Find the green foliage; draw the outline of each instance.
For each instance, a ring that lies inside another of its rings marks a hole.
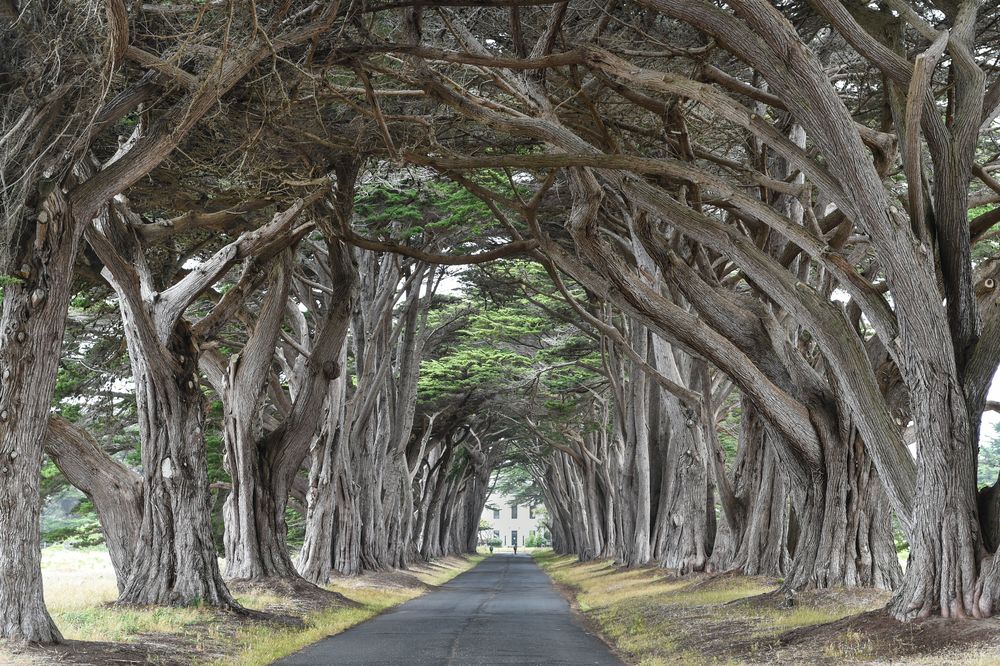
[[[51,521],[43,528],[42,539],[46,544],[59,544],[76,548],[96,546],[104,544],[104,537],[96,513],[92,510],[84,516]]]
[[[305,517],[298,512],[290,508],[285,508],[285,521],[287,528],[287,543],[290,549],[299,549],[303,545],[305,537]]]
[[[495,485],[495,492],[501,495],[510,497],[511,501],[523,506],[541,506],[544,502],[544,495],[542,489],[525,465],[520,463],[514,463],[500,470]]]
[[[519,376],[519,371],[531,367],[530,359],[513,352],[478,346],[462,346],[444,358],[427,360],[422,364],[419,388],[425,399],[432,399],[444,395],[457,394],[480,388],[501,387]]]
[[[381,183],[370,186],[362,190],[355,205],[356,215],[370,232],[405,240],[426,234],[461,231],[461,240],[472,239],[492,227],[494,223],[492,212],[483,202],[464,188],[449,181],[428,180],[403,187],[395,187]]]
[[[996,483],[1000,474],[1000,423],[994,424],[992,435],[981,442],[978,455],[977,486],[981,488]]]
[[[972,249],[972,257],[974,262],[982,261],[983,259],[1000,254],[1000,240],[996,237],[990,237],[985,240],[979,242],[974,245]],[[991,211],[995,207],[988,205],[972,208],[968,213],[968,219],[971,220],[983,214]],[[992,232],[1000,231],[1000,225],[995,225],[989,230]]]
[[[41,532],[43,542],[49,545],[58,544],[75,548],[95,546],[103,544],[104,540],[93,504],[75,488],[64,486],[49,498],[42,519]],[[61,475],[50,460],[43,467],[43,487],[61,479]],[[72,508],[66,510],[67,505]]]
[[[551,546],[551,540],[547,534],[543,532],[532,532],[525,540],[524,546],[534,548]]]

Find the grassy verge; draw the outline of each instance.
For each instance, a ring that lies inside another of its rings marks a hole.
[[[344,630],[446,582],[484,559],[481,555],[464,558],[447,558],[406,571],[339,579],[326,588],[352,600],[357,605],[304,603],[302,599],[270,592],[252,591],[235,595],[244,607],[302,617],[305,626],[295,627],[273,623],[253,622],[207,608],[119,608],[111,605],[118,593],[108,553],[102,549],[85,550],[50,548],[43,551],[43,574],[47,606],[64,637],[71,642],[65,646],[50,648],[0,648],[0,664],[31,664],[59,662],[81,664],[101,664],[119,661],[158,664],[247,665],[268,664],[311,643]]]
[[[901,625],[880,611],[888,600],[888,593],[872,590],[832,590],[800,593],[791,608],[784,608],[784,595],[770,594],[779,588],[774,579],[726,575],[677,577],[659,568],[619,569],[607,561],[579,563],[572,557],[561,557],[547,550],[533,553],[539,565],[566,591],[586,620],[605,636],[628,662],[647,666],[672,664],[749,664],[936,663],[1000,663],[1000,655],[995,646],[1000,638],[1000,624],[995,621],[964,622],[933,620],[916,625]]]
[[[352,579],[345,579],[342,584],[327,585],[327,589],[337,592],[359,604],[357,608],[338,608],[305,615],[307,628],[275,630],[271,627],[258,625],[245,628],[234,637],[233,642],[239,648],[235,655],[225,657],[214,662],[218,666],[233,664],[252,666],[269,664],[276,659],[291,654],[316,641],[335,634],[377,615],[390,608],[421,595],[431,587],[441,585],[479,563],[485,557],[477,555],[466,558],[446,558],[442,561],[418,567],[403,575],[386,575],[372,574]],[[249,607],[262,608],[257,600],[240,600]],[[387,576],[393,577],[389,581],[383,580]]]

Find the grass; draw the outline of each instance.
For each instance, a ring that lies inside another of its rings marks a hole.
[[[363,605],[356,608],[337,608],[306,615],[306,629],[277,629],[264,625],[251,625],[238,631],[231,641],[235,648],[234,654],[209,662],[219,666],[230,664],[253,665],[265,665],[326,637],[337,634],[419,594],[408,595],[383,591],[361,592],[354,590],[348,596]]]
[[[777,581],[763,578],[734,576],[703,576],[676,577],[658,568],[618,569],[610,561],[577,562],[573,556],[558,556],[545,549],[533,554],[539,564],[557,582],[569,590],[579,609],[628,662],[648,666],[663,664],[836,663],[867,661],[875,657],[874,646],[867,636],[849,630],[803,649],[786,647],[777,639],[790,630],[821,625],[885,605],[886,595],[869,591],[852,596],[841,591],[829,594],[801,594],[794,608],[779,608],[770,594],[778,589]]]
[[[265,665],[328,636],[334,635],[375,616],[390,608],[421,595],[425,590],[421,587],[397,586],[387,589],[377,584],[377,576],[373,576],[370,588],[365,583],[348,585],[328,585],[328,589],[340,593],[361,606],[354,608],[339,608],[306,615],[306,629],[276,629],[259,625],[249,626],[238,632],[233,642],[238,648],[235,654],[212,662],[215,666],[234,664],[249,666]],[[466,559],[448,558],[440,564],[432,564],[414,570],[412,574],[424,584],[434,586],[441,585],[480,562],[485,556],[477,555]],[[255,608],[254,602],[240,598],[240,602]]]
[[[150,662],[181,662],[206,665],[242,665],[268,664],[316,641],[342,631],[423,593],[431,586],[440,585],[480,562],[485,557],[450,558],[417,567],[387,584],[383,575],[372,574],[343,580],[327,587],[355,602],[358,606],[340,606],[300,612],[305,627],[291,627],[275,623],[247,622],[231,615],[200,607],[167,608],[163,607],[138,608],[112,606],[117,596],[116,579],[105,549],[68,549],[53,547],[44,550],[42,564],[46,602],[53,619],[65,638],[69,640],[123,644],[149,651]],[[300,606],[296,599],[268,592],[236,594],[237,600],[247,608],[286,613]],[[0,646],[0,664],[24,664],[47,663],[52,653],[37,654],[30,651],[6,652]],[[93,663],[105,663],[98,656]]]

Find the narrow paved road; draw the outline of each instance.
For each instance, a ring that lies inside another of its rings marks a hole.
[[[547,575],[526,555],[495,554],[436,590],[342,633],[319,642],[274,664],[282,666],[344,664],[470,665],[501,664],[590,664],[621,666],[620,662],[600,639],[584,630],[573,616],[568,604],[553,586]]]

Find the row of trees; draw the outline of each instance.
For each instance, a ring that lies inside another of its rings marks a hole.
[[[683,571],[721,569],[784,575],[787,586],[870,585],[894,589],[893,616],[990,616],[1000,593],[998,492],[976,493],[978,428],[1000,353],[995,225],[1000,219],[1000,186],[994,177],[1000,85],[996,70],[1000,9],[974,0],[785,0],[510,3],[455,9],[448,3],[144,4],[4,1],[0,42],[3,309],[0,318],[0,637],[47,641],[59,638],[41,602],[37,498],[43,449],[95,503],[119,574],[123,603],[206,603],[236,608],[215,562],[203,382],[220,406],[228,485],[224,511],[227,572],[234,578],[304,577],[308,582],[473,547],[492,468],[505,461],[530,472],[544,491],[558,548],[636,566],[652,561]],[[70,422],[49,418],[70,302],[94,283],[112,289],[122,325],[103,326],[127,348],[142,471],[123,466]],[[485,320],[469,302],[446,308],[436,296],[449,265],[482,263],[522,254],[537,267],[503,281],[485,268],[477,285],[508,318]],[[288,498],[305,513],[305,544],[294,566],[286,543]],[[910,542],[910,563],[901,575],[892,543],[893,520]]]
[[[714,386],[696,366],[707,361],[738,387],[746,403],[743,445],[764,438],[759,457],[748,446],[738,471],[769,470],[768,459],[780,462],[792,501],[785,528],[771,507],[741,506],[740,497],[766,500],[759,480],[732,483],[714,474],[730,536],[737,545],[764,514],[794,538],[790,585],[893,584],[900,578],[889,539],[888,504],[911,544],[909,565],[895,592],[890,612],[901,620],[938,613],[948,617],[989,616],[997,598],[993,494],[977,497],[976,462],[979,422],[998,359],[996,269],[989,240],[999,188],[989,172],[1000,90],[992,65],[996,47],[996,7],[974,2],[782,3],[748,0],[719,7],[707,2],[641,2],[607,14],[599,7],[561,5],[539,17],[535,47],[519,51],[525,22],[511,14],[510,50],[479,37],[496,15],[447,16],[443,31],[411,31],[411,40],[437,34],[458,52],[434,54],[454,64],[446,74],[411,60],[421,89],[462,116],[505,135],[532,139],[538,150],[476,156],[433,155],[426,162],[451,170],[505,167],[532,170],[550,191],[527,202],[504,195],[546,261],[634,320],[636,363],[650,365],[658,337],[672,345],[680,387],[698,416],[692,436],[714,422]],[[611,481],[638,510],[621,512],[624,538],[641,556],[654,530],[652,500],[646,488],[646,434],[628,421],[668,420],[669,405],[648,409],[648,391],[626,366],[621,438],[637,442],[626,459],[632,486]],[[558,198],[566,215],[557,234],[546,217],[547,202]],[[480,76],[485,66],[493,85],[470,91],[462,74]],[[655,334],[645,346],[640,326]],[[558,484],[580,485],[568,474]],[[584,447],[599,449],[603,435]],[[661,491],[657,506],[672,499]]]

